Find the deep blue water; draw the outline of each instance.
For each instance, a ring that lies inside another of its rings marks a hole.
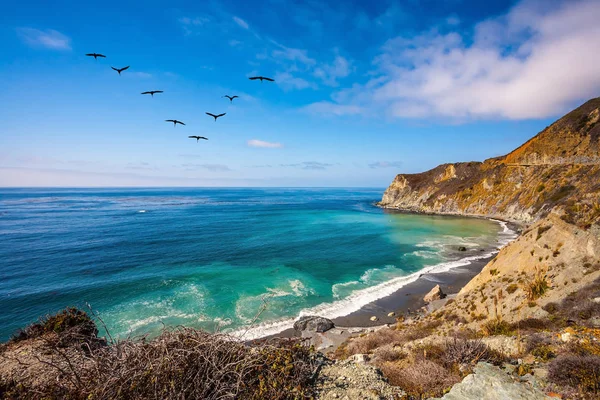
[[[475,251],[495,246],[501,226],[486,220],[388,213],[374,206],[384,189],[0,189],[0,340],[5,340],[19,328],[43,315],[71,305],[83,306],[88,302],[100,314],[114,336],[157,332],[163,324],[192,326],[210,329],[238,329],[251,321],[265,300],[268,306],[259,319],[263,333],[277,329],[304,310],[331,316],[342,315],[403,285],[403,277],[421,269],[458,259],[456,247],[464,245]]]

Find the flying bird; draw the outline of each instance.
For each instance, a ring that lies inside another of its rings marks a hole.
[[[156,90],[152,91],[148,91],[140,93],[143,95],[148,94],[149,94],[153,97],[154,94],[157,93],[163,93],[163,91],[159,90]]]
[[[270,81],[270,82],[274,82],[274,79],[273,79],[266,77],[260,76],[256,76],[254,77],[249,77],[250,80],[255,80],[259,79],[261,82],[261,84],[263,80]]]
[[[212,116],[215,120],[216,123],[217,119],[217,118],[221,117],[225,115],[226,115],[226,113],[222,113],[222,114],[215,115],[211,113],[206,112],[207,115]]]
[[[106,58],[106,56],[102,54],[96,53],[89,53],[85,55],[87,56],[94,57],[95,60],[97,60],[97,57]]]
[[[201,139],[206,140],[208,140],[208,138],[201,136],[187,136],[190,138],[194,138],[198,141],[197,142]]]
[[[182,122],[177,120],[170,119],[168,120],[164,120],[167,122],[172,122],[174,123],[174,127],[175,127],[177,123],[178,124],[184,125],[186,124]]]
[[[224,96],[222,96],[228,98],[232,103],[233,99],[240,97],[236,95],[232,96],[226,95]]]
[[[121,68],[119,69],[111,66],[111,68],[119,73],[120,76],[121,72],[126,70],[131,66],[125,66],[127,67]]]

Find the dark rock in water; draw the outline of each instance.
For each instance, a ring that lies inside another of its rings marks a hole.
[[[462,246],[461,245],[458,249],[458,251],[465,251],[467,250],[466,247]]]
[[[305,330],[317,332],[324,332],[334,327],[334,323],[330,320],[326,318],[317,316],[304,316],[294,323],[294,329],[298,331],[305,331]]]

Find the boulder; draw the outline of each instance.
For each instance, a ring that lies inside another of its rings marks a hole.
[[[426,294],[423,300],[428,303],[437,300],[445,298],[446,296],[441,289],[439,285],[437,285],[433,288],[432,288],[430,292]]]
[[[467,251],[467,248],[463,246],[459,246],[461,247],[458,247],[458,251],[465,252],[463,251]]]
[[[370,320],[373,321],[377,321],[378,319],[378,317],[377,316],[374,316],[370,317]]]
[[[395,316],[395,312],[391,312],[387,314],[389,318],[390,317],[394,317]]]
[[[334,323],[329,319],[323,317],[315,316],[302,316],[299,320],[295,322],[293,326],[296,331],[301,331],[324,332],[334,327]]]
[[[474,399],[483,400],[506,400],[510,399],[529,400],[547,400],[552,399],[543,392],[535,387],[530,381],[524,383],[517,381],[499,368],[487,363],[479,363],[474,369],[474,373],[465,377],[463,381],[454,385],[449,392],[438,400],[470,400]],[[535,380],[533,376],[529,379]]]

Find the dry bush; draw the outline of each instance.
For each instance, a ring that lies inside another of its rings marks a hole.
[[[513,334],[513,326],[509,323],[503,320],[499,319],[495,319],[489,321],[485,323],[481,326],[482,333],[486,336],[490,336],[503,335],[509,336]]]
[[[470,340],[459,339],[455,337],[445,343],[443,356],[441,360],[447,368],[452,368],[456,366],[465,365],[474,365],[481,361],[486,361],[498,365],[505,361],[505,357],[496,351],[492,350],[484,343],[480,339]]]
[[[543,296],[550,288],[547,279],[546,273],[540,270],[536,270],[536,272],[533,278],[524,284],[523,288],[529,301],[534,301]]]
[[[312,395],[312,377],[316,364],[312,351],[302,341],[283,339],[246,344],[222,334],[212,334],[195,329],[178,327],[164,330],[160,336],[149,341],[128,339],[85,351],[79,345],[66,349],[53,342],[47,343],[47,351],[57,357],[45,362],[48,366],[59,370],[58,379],[41,379],[33,388],[29,382],[0,381],[0,398],[60,399],[239,399],[302,399]],[[67,329],[58,335],[69,334]]]
[[[512,324],[512,330],[520,329],[522,331],[539,331],[550,330],[554,327],[551,321],[547,319],[527,318]]]
[[[407,358],[407,354],[395,345],[388,344],[377,348],[373,351],[373,355],[376,357],[377,361],[387,362],[392,361],[396,361]]]
[[[600,394],[600,356],[587,355],[583,356],[572,354],[566,354],[558,357],[550,363],[548,378],[551,382],[561,386],[570,386],[584,392],[592,393],[596,395]]]
[[[367,354],[378,348],[389,344],[397,346],[402,345],[408,342],[424,338],[430,336],[433,332],[441,323],[436,322],[420,323],[415,325],[403,326],[399,329],[381,329],[361,337],[355,338],[351,341],[341,350],[337,354],[344,358],[357,354]]]
[[[402,388],[410,397],[420,399],[440,396],[453,385],[462,379],[459,375],[438,364],[428,360],[421,360],[409,366],[404,366],[397,363],[386,363],[380,366],[380,368],[391,384]]]
[[[83,344],[86,349],[90,347],[95,348],[106,344],[105,340],[97,337],[98,331],[95,323],[87,313],[74,307],[69,307],[53,315],[50,315],[40,318],[38,322],[32,324],[14,334],[11,338],[9,342],[17,342],[29,339],[37,338],[52,333],[57,334],[53,337],[57,340],[56,345],[63,348],[75,343]]]

